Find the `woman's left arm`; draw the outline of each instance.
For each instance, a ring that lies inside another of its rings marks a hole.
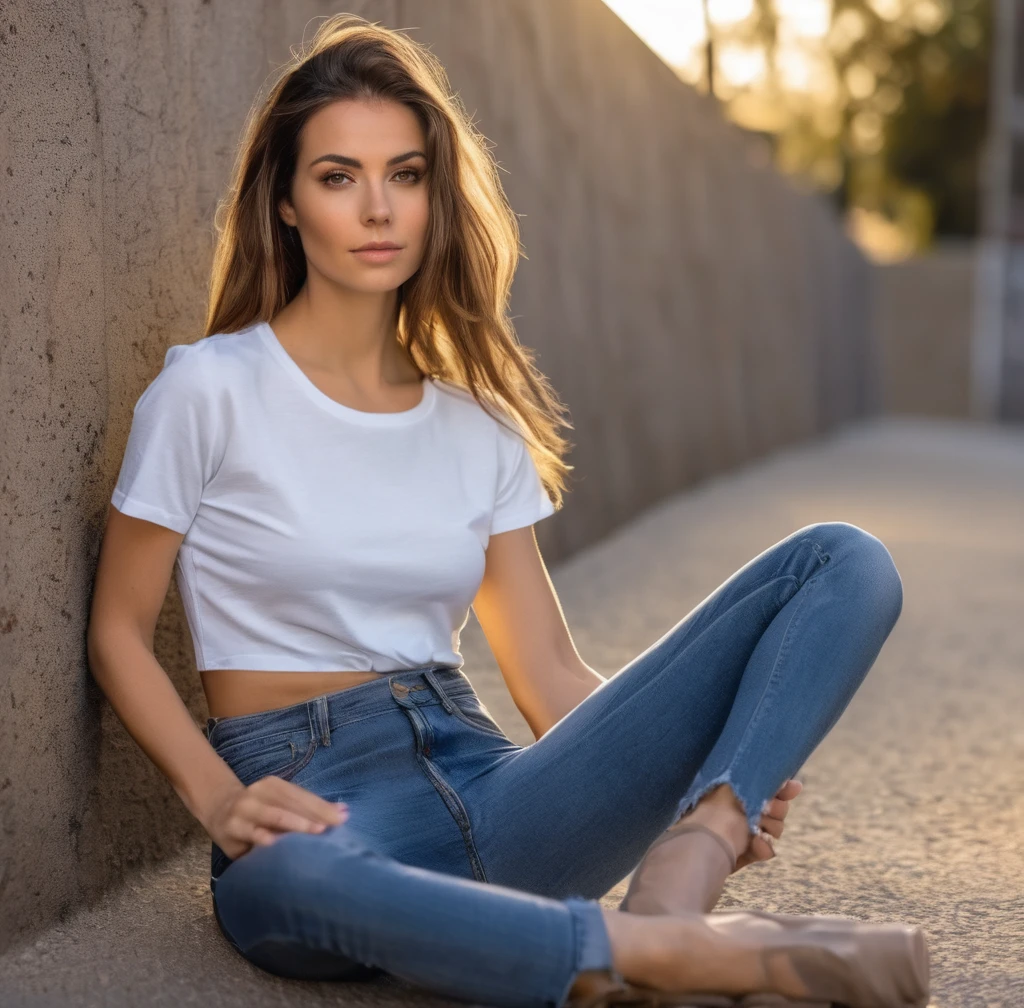
[[[607,680],[588,666],[581,663],[578,669],[569,668],[548,676],[544,682],[543,699],[531,717],[524,714],[536,739],[540,737]]]
[[[513,700],[537,739],[607,680],[583,662],[574,645],[556,593],[539,550],[532,524],[489,537],[485,571],[473,608]]]

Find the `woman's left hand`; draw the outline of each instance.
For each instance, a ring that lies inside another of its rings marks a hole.
[[[752,838],[747,850],[737,859],[736,870],[755,862],[768,860],[775,856],[774,840],[780,837],[783,831],[785,818],[788,813],[791,801],[803,791],[803,785],[798,779],[791,779],[786,781],[773,798],[766,802],[759,825],[762,832]]]

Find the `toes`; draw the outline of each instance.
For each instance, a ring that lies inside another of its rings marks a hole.
[[[749,846],[742,856],[737,861],[737,870],[751,863],[768,861],[777,855],[770,835],[762,831],[756,835],[752,835]]]
[[[759,860],[767,860],[776,856],[773,837],[764,831],[761,831],[756,837],[752,837],[751,846],[752,853],[756,855]]]

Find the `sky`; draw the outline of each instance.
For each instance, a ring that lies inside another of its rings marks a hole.
[[[703,0],[603,0],[623,21],[686,80],[697,83],[703,80],[704,45],[707,37]],[[820,83],[815,54],[830,29],[833,0],[774,0],[775,12],[779,19],[780,45],[777,58],[780,75],[787,86],[797,90],[810,90]],[[718,71],[731,85],[742,86],[755,83],[765,73],[764,52],[753,47],[737,45],[720,49]],[[708,0],[707,13],[714,27],[728,28],[744,21],[754,13],[754,0]],[[902,6],[902,0],[872,0],[876,8],[891,8],[894,15]]]

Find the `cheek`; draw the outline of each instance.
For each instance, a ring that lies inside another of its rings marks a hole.
[[[425,241],[429,220],[429,205],[425,197],[422,200],[417,200],[410,209],[409,216],[409,227],[410,235],[415,235],[417,240],[421,245]]]
[[[341,201],[332,202],[325,200],[313,204],[305,215],[303,222],[303,242],[307,253],[319,256],[333,255],[340,250],[345,250],[361,243],[363,239],[353,240],[359,232],[359,221],[348,214],[341,206]]]

